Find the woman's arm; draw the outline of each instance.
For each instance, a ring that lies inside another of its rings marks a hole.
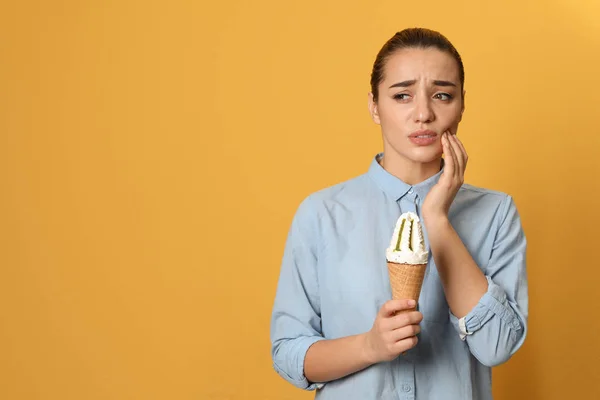
[[[366,368],[372,364],[393,359],[405,351],[415,346],[417,342],[416,334],[421,331],[418,324],[422,319],[422,313],[414,311],[395,315],[398,311],[413,308],[415,304],[414,300],[393,300],[385,303],[379,311],[372,329],[367,333],[329,340],[323,340],[315,343],[308,349],[304,364],[304,372],[307,379],[312,382],[327,382],[341,378]]]
[[[431,250],[444,290],[448,304],[452,313],[459,318],[466,316],[477,304],[488,289],[488,283],[486,277],[471,256],[447,218],[441,218],[431,220],[426,224]]]
[[[271,350],[274,368],[279,375],[287,381],[301,389],[313,390],[317,387],[307,380],[304,374],[304,362],[307,351],[317,342],[325,340],[321,331],[320,304],[320,297],[317,268],[318,253],[317,249],[318,233],[314,222],[317,209],[310,196],[301,203],[292,222],[286,243],[271,319]]]
[[[365,334],[350,336],[337,339],[319,341],[310,347],[306,355],[304,365],[304,373],[309,382],[327,382],[338,379],[366,368],[373,364],[367,355],[365,350]]]
[[[424,202],[422,212],[429,239],[431,249],[444,289],[447,301],[452,312],[455,316],[463,317],[476,305],[487,290],[487,281],[484,275],[471,256],[449,221],[448,214],[451,205],[457,193],[464,181],[464,174],[468,158],[465,149],[455,135],[448,132],[443,134],[441,139],[445,160],[445,168],[439,181],[428,194]]]
[[[444,134],[442,140],[446,163],[446,167],[440,179],[427,196],[422,209],[433,255],[451,312],[450,319],[462,339],[466,340],[472,354],[484,365],[493,366],[506,361],[522,344],[526,336],[528,304],[525,259],[526,241],[522,231],[519,215],[511,198],[507,196],[501,207],[500,218],[490,260],[486,266],[486,276],[472,258],[448,219],[449,208],[463,182],[467,156],[463,146],[455,136]]]
[[[522,230],[520,219],[513,201],[508,195],[500,206],[498,230],[495,234],[495,238],[490,259],[486,265],[485,274],[470,271],[474,267],[480,269],[470,257],[466,249],[451,226],[431,226],[437,231],[433,235],[432,252],[437,252],[436,263],[451,311],[450,319],[462,339],[466,340],[472,354],[484,365],[495,366],[506,361],[518,350],[525,340],[527,328],[528,300],[528,293],[526,270],[526,240]],[[472,282],[482,276],[485,280],[485,289],[478,299],[479,281]]]

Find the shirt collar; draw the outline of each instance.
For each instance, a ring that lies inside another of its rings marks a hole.
[[[384,154],[379,152],[373,159],[367,174],[384,192],[397,201],[406,195],[406,194],[415,192],[422,201],[434,185],[438,182],[443,171],[444,161],[442,158],[442,167],[440,171],[424,181],[412,186],[406,183],[393,175],[383,168],[378,162]]]

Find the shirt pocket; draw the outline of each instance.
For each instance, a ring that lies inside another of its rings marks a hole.
[[[430,257],[419,298],[418,310],[423,314],[423,320],[444,323],[449,321],[449,307],[446,299],[441,280],[438,273],[437,268],[432,257]]]

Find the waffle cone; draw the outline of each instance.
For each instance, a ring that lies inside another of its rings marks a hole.
[[[387,264],[393,299],[412,299],[418,302],[427,264],[404,264],[389,262]]]

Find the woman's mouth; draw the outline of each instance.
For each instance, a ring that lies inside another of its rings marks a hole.
[[[436,142],[438,136],[436,132],[429,130],[421,130],[413,132],[409,136],[409,140],[413,143],[419,146],[427,146],[432,144]]]

